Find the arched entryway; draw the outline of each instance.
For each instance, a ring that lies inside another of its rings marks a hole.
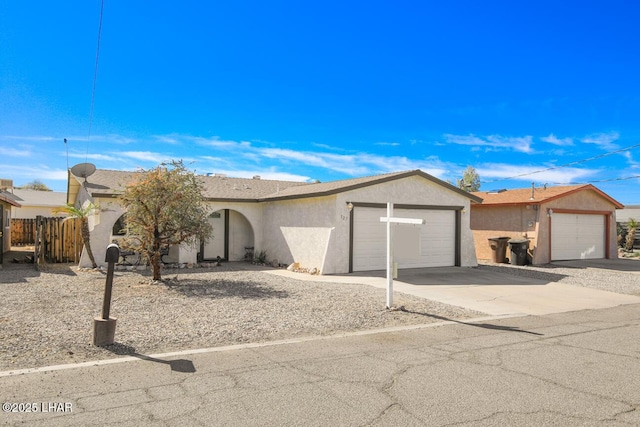
[[[224,260],[231,261],[238,261],[244,259],[248,248],[254,248],[254,233],[253,228],[248,219],[241,213],[235,210],[229,209],[222,209],[211,213],[208,218],[208,220],[213,230],[212,236],[207,242],[201,242],[200,249],[200,258],[205,261],[210,260],[215,260],[219,257]]]

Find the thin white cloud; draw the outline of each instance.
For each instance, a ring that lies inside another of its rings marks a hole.
[[[561,138],[563,139],[557,138],[554,134],[550,134],[549,136],[539,138],[543,141],[554,145],[561,146],[570,146],[574,145],[573,140],[573,139],[568,137],[566,138]]]
[[[400,146],[400,143],[396,142],[377,142],[373,144],[379,146]]]
[[[508,178],[518,181],[542,183],[569,183],[582,181],[597,174],[600,170],[588,169],[570,168],[566,167],[532,174],[530,173],[548,169],[550,165],[522,165],[491,163],[487,163],[476,168],[482,182],[494,179],[503,179]],[[499,187],[499,183],[491,184]],[[517,175],[530,174],[530,175],[519,176]]]
[[[95,154],[75,153],[69,153],[68,156],[72,158],[86,159],[90,160],[111,161],[117,161],[120,160],[116,157],[108,155],[102,154]]]
[[[43,142],[56,141],[63,142],[63,138],[48,136],[18,136],[8,135],[0,136],[0,139],[5,139],[21,141],[38,142]]]
[[[448,168],[435,158],[429,158],[422,160],[414,160],[401,156],[385,156],[366,153],[342,154],[315,152],[304,152],[287,149],[277,149],[269,148],[260,150],[261,154],[268,158],[288,162],[295,161],[309,166],[320,167],[353,176],[358,176],[406,170],[420,169],[432,175],[440,177],[448,173]]]
[[[180,141],[175,137],[170,135],[157,135],[153,137],[156,138],[159,143],[174,145],[179,145]]]
[[[10,157],[19,157],[23,158],[32,156],[32,152],[30,150],[26,149],[22,149],[8,148],[0,147],[0,155]]]
[[[258,152],[264,156],[271,159],[284,160],[293,160],[309,165],[329,168],[331,166],[327,160],[332,158],[344,160],[348,158],[349,156],[331,154],[327,153],[307,152],[297,151],[289,149],[270,148],[258,149]]]
[[[107,135],[99,135],[91,136],[89,143],[93,142],[102,141],[122,145],[126,145],[139,142],[134,138],[126,137],[121,135],[115,134],[109,134]],[[86,142],[86,137],[85,140]]]
[[[66,169],[51,169],[45,165],[39,165],[30,167],[21,165],[9,165],[5,164],[0,166],[0,170],[2,170],[3,174],[7,174],[6,178],[22,178],[27,181],[37,180],[35,179],[44,180],[53,180],[66,181],[68,176]]]
[[[103,135],[99,134],[97,135],[85,136],[73,135],[65,137],[68,144],[73,144],[73,146],[80,146],[92,148],[94,143],[103,143],[125,145],[139,142],[137,139],[117,134],[107,134]],[[63,138],[55,138],[56,141],[63,142]]]
[[[146,151],[128,151],[124,152],[118,152],[117,154],[124,157],[139,160],[156,163],[160,163],[165,162],[171,160],[172,156],[168,154],[161,153],[157,153]]]
[[[345,149],[341,147],[336,147],[321,143],[312,143],[312,145],[316,147],[334,151],[343,152],[345,151]]]
[[[612,143],[619,139],[619,133],[614,131],[607,133],[600,133],[592,134],[580,139],[581,142],[586,143],[598,145],[604,149],[609,150],[620,148],[615,144]]]
[[[503,150],[511,150],[526,153],[532,153],[532,136],[516,137],[508,137],[497,135],[491,135],[481,138],[474,135],[461,135],[445,134],[444,137],[447,143],[451,143],[460,145],[464,145],[478,147],[483,147],[488,150],[494,150],[498,149]]]
[[[189,141],[194,142],[200,145],[218,148],[241,148],[246,149],[250,147],[251,143],[247,141],[223,140],[218,137],[213,137],[209,138],[188,136],[180,137]]]
[[[200,156],[199,159],[201,160],[213,162],[222,162],[227,163],[230,162],[226,159],[221,157],[207,156]]]
[[[627,159],[627,163],[631,168],[636,169],[640,167],[640,162],[636,161],[633,157],[630,151],[625,151],[620,154]]]
[[[293,181],[298,182],[307,182],[311,181],[311,177],[283,172],[279,172],[272,170],[243,170],[221,169],[214,172],[224,174],[230,177],[241,178],[252,178],[257,175],[262,179],[271,180]]]
[[[363,165],[363,161],[358,161],[358,156],[318,152],[304,152],[287,149],[271,148],[258,149],[261,155],[267,158],[286,162],[296,162],[311,166],[319,167],[354,176],[368,173],[369,168]]]

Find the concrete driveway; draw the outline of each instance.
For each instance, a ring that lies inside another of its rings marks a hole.
[[[521,315],[542,315],[588,309],[597,309],[613,307],[621,305],[640,303],[640,297],[621,294],[561,283],[559,281],[566,276],[559,274],[547,273],[544,280],[516,276],[500,272],[477,268],[457,267],[440,267],[403,270],[399,271],[399,277],[394,282],[394,291],[413,295],[435,301],[476,310],[494,316]],[[354,273],[346,275],[313,276],[281,270],[271,270],[272,274],[286,275],[301,280],[321,281],[337,283],[360,283],[386,289],[386,271],[375,271]]]

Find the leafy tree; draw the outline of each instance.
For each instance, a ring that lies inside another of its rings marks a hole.
[[[633,218],[629,218],[627,225],[626,245],[625,249],[632,252],[635,239],[636,229],[638,226],[638,222]]]
[[[480,178],[478,174],[475,169],[471,166],[467,166],[462,178],[457,180],[457,187],[464,190],[469,192],[473,192],[478,191],[481,185]]]
[[[193,243],[198,239],[206,240],[211,234],[211,227],[207,219],[208,211],[204,203],[202,183],[194,173],[187,170],[181,161],[173,161],[169,164],[162,164],[155,168],[139,172],[132,182],[127,185],[121,201],[125,210],[126,235],[123,246],[138,251],[153,267],[153,280],[160,280],[161,251],[163,247],[184,243]]]
[[[78,218],[81,222],[81,234],[84,246],[93,268],[97,267],[90,243],[90,234],[88,222],[89,216],[94,214],[97,208],[93,203],[89,202],[83,207],[77,207],[72,204],[68,204],[64,206],[52,209],[53,214],[58,214],[62,213],[67,215],[72,218]]]
[[[23,189],[27,189],[41,191],[52,191],[48,186],[41,181],[39,180],[35,180],[26,184],[21,187]]]

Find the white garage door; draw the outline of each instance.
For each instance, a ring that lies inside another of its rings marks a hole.
[[[455,266],[455,210],[446,210],[394,209],[394,217],[418,218],[426,220],[424,225],[394,225],[394,227],[407,227],[419,234],[419,253],[410,259],[396,259],[399,268],[412,268],[446,266]],[[378,208],[356,207],[354,211],[353,250],[353,271],[386,270],[386,224],[380,222],[380,217],[386,217],[386,208]]]
[[[565,214],[553,213],[551,223],[551,256],[553,260],[594,259],[605,257],[605,219],[604,215],[589,214]]]

